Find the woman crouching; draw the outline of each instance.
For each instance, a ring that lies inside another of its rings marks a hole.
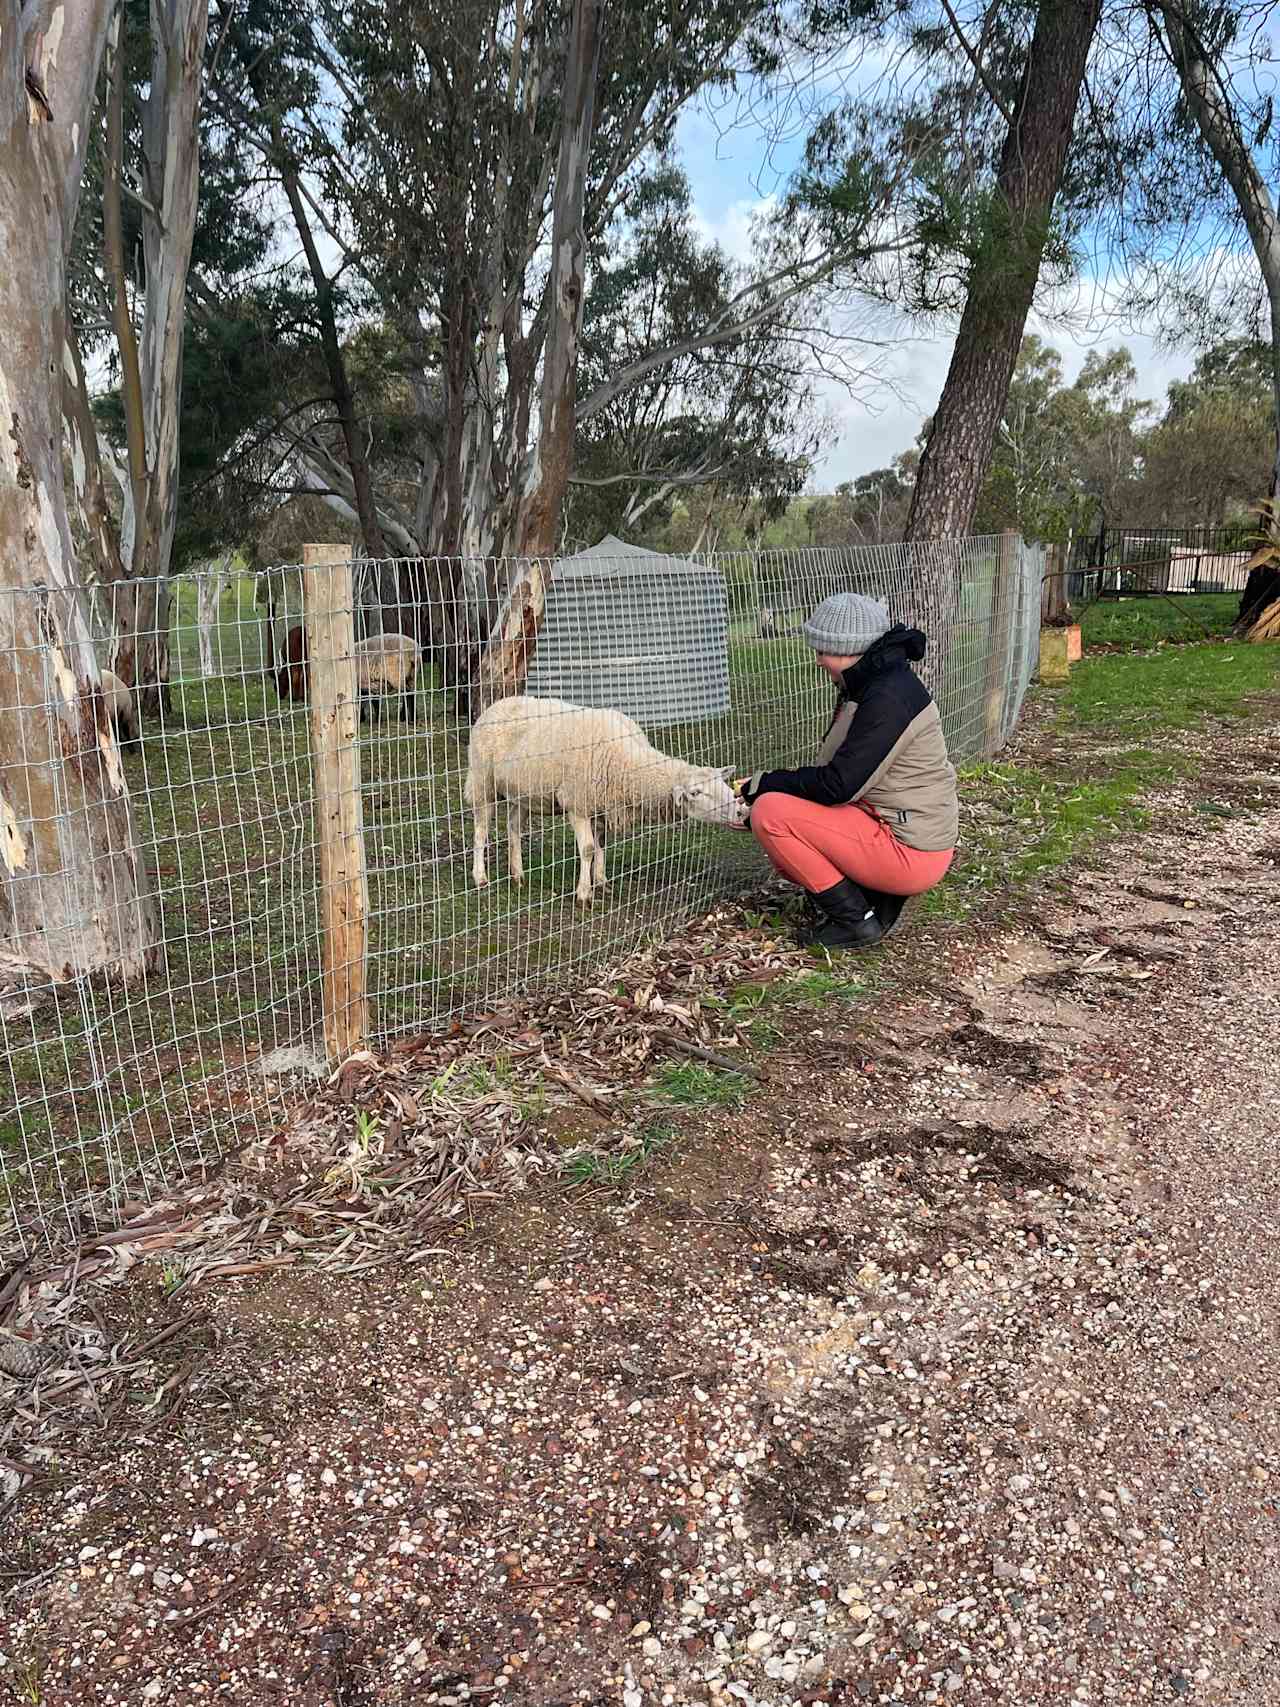
[[[921,631],[892,623],[884,604],[849,592],[823,600],[804,626],[804,637],[840,693],[815,765],[761,772],[739,785],[750,810],[749,826],[776,870],[808,892],[823,918],[812,939],[828,949],[863,948],[877,944],[896,924],[906,899],[937,885],[951,864],[958,832],[957,775],[949,759],[937,705],[910,665],[924,656],[927,641]]]

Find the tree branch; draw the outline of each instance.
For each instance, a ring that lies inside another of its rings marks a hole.
[[[638,357],[605,380],[577,407],[576,420],[580,424],[592,418],[638,380],[682,356],[731,342],[774,318],[783,305],[828,279],[848,255],[841,252],[832,252],[814,262],[781,293],[771,297],[756,309],[736,319],[725,319],[735,307],[793,273],[795,268],[778,269],[744,287],[726,305],[720,323]],[[877,246],[886,251],[896,245]]]
[[[976,52],[967,39],[957,16],[948,0],[939,0],[953,33],[990,98],[1010,128],[1014,127],[1014,117],[996,89]]]
[[[639,470],[598,477],[575,474],[570,477],[571,484],[591,488],[604,488],[621,484],[664,484],[674,486],[688,486],[699,485],[718,479],[728,472],[729,464],[723,463],[717,466],[704,465],[683,472]]]

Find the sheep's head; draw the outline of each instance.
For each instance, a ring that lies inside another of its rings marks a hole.
[[[727,779],[732,773],[732,768],[690,767],[689,771],[673,788],[673,801],[676,809],[692,820],[709,824],[736,826],[744,823],[747,809],[729,785]]]

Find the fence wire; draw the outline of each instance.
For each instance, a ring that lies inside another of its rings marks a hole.
[[[321,896],[310,701],[313,675],[335,661],[310,654],[299,568],[244,574],[226,561],[165,584],[8,593],[0,600],[0,1197],[19,1247],[117,1215],[122,1201],[170,1190],[275,1125],[307,1079],[324,1071]],[[608,881],[581,904],[582,858],[565,816],[529,814],[522,829],[523,882],[511,881],[508,824],[496,814],[487,851],[487,885],[474,884],[473,816],[464,799],[477,673],[510,614],[503,602],[525,565],[408,559],[358,564],[344,583],[355,635],[358,770],[367,889],[367,982],[373,1045],[431,1030],[519,991],[597,971],[636,942],[759,878],[766,867],[750,835],[716,825],[650,809],[609,823],[603,856]],[[925,667],[957,762],[991,755],[1011,734],[1037,656],[1043,553],[1005,536],[933,545],[672,558],[630,549],[585,552],[552,565],[528,690],[635,718],[662,756],[737,773],[811,760],[831,710],[831,689],[799,634],[805,615],[828,593],[850,589],[884,600],[895,619],[941,629]],[[591,773],[600,730],[563,718],[519,747],[513,763]],[[90,653],[100,669],[167,681],[163,690],[77,692]],[[660,758],[636,745],[630,766],[657,777]]]

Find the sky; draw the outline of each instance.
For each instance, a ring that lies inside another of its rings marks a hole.
[[[883,367],[887,383],[875,398],[854,399],[835,384],[820,386],[821,404],[836,419],[835,437],[817,461],[809,486],[815,491],[831,491],[841,482],[883,466],[914,443],[922,423],[936,406],[951,358],[952,336],[922,337],[886,314],[878,331],[891,345]],[[676,138],[681,162],[689,178],[698,228],[737,258],[747,260],[752,215],[777,188],[796,157],[795,145],[779,146],[770,162],[762,165],[760,135],[747,129],[729,130],[701,108],[684,116]],[[1075,313],[1070,328],[1033,316],[1027,326],[1061,353],[1066,383],[1073,381],[1092,347],[1102,352],[1123,345],[1131,351],[1138,373],[1140,397],[1162,403],[1170,381],[1190,374],[1195,352],[1163,348],[1155,334],[1122,333],[1100,322],[1093,332],[1081,326]]]

